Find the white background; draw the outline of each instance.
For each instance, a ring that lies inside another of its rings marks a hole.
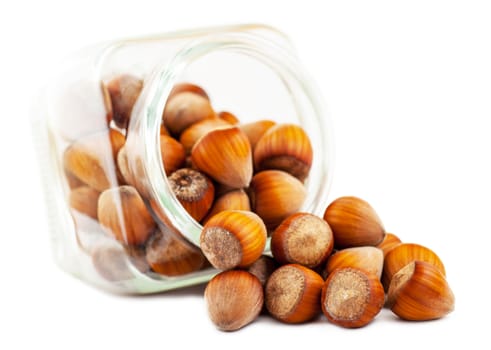
[[[491,5],[485,1],[210,1],[131,1],[91,2],[86,0],[75,2],[33,1],[3,2],[0,6],[0,92],[1,100],[0,153],[1,157],[0,234],[0,349],[48,348],[53,349],[144,349],[193,347],[216,348],[390,348],[443,347],[455,344],[459,347],[479,348],[490,347],[485,332],[491,310],[489,300],[489,245],[491,209],[491,126]],[[64,273],[51,260],[44,208],[27,114],[32,97],[64,56],[80,47],[103,40],[203,26],[255,22],[273,25],[291,37],[306,68],[316,79],[332,116],[336,138],[336,171],[330,199],[349,193],[367,199],[377,209],[387,228],[407,241],[419,242],[433,248],[444,260],[457,301],[455,312],[443,320],[424,323],[400,322],[386,310],[368,327],[357,330],[339,329],[322,318],[315,322],[298,326],[283,325],[264,317],[241,331],[229,334],[216,331],[207,318],[202,296],[203,286],[149,297],[122,297],[99,291]]]

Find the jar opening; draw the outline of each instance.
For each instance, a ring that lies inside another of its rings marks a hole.
[[[209,92],[215,111],[226,110],[236,113],[241,121],[253,121],[261,119],[271,119],[281,123],[287,122],[301,125],[310,137],[314,152],[314,158],[310,174],[305,184],[308,194],[301,211],[322,215],[332,177],[332,135],[328,117],[322,108],[322,104],[313,84],[304,72],[290,50],[262,37],[244,33],[221,34],[205,37],[191,43],[180,51],[171,61],[158,67],[149,78],[139,106],[135,106],[138,121],[129,127],[138,134],[135,139],[145,140],[138,143],[147,185],[148,194],[152,201],[152,207],[161,213],[167,219],[165,223],[174,227],[186,238],[198,246],[202,226],[187,213],[172,192],[168,184],[161,157],[160,142],[160,127],[163,111],[171,89],[178,82],[185,81],[201,85]]]

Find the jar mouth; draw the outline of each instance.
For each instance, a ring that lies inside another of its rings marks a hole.
[[[161,158],[160,137],[160,126],[165,105],[172,88],[180,77],[191,64],[212,53],[220,52],[231,52],[247,56],[258,61],[273,71],[283,83],[296,112],[298,121],[310,136],[314,152],[314,158],[310,174],[306,181],[307,197],[300,211],[322,215],[325,208],[332,178],[333,162],[333,139],[330,118],[323,108],[323,104],[314,84],[303,70],[290,49],[263,37],[245,32],[215,34],[195,40],[185,47],[170,61],[156,68],[148,79],[140,106],[140,121],[138,131],[138,137],[145,141],[140,143],[143,169],[146,179],[148,195],[166,218],[166,223],[174,227],[187,239],[199,247],[202,225],[190,216],[182,206],[170,188]]]

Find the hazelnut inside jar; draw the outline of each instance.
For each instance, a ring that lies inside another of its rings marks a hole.
[[[55,137],[53,157],[62,166],[64,150],[98,132],[115,131],[122,135],[123,144],[115,150],[110,141],[103,141],[104,147],[90,147],[92,153],[105,151],[107,155],[92,156],[89,170],[77,158],[86,159],[82,146],[76,159],[61,177],[59,195],[69,199],[69,192],[88,193],[99,201],[92,206],[81,200],[77,201],[78,213],[91,213],[65,230],[67,237],[56,242],[73,262],[83,261],[86,250],[81,249],[73,238],[84,231],[85,220],[103,228],[95,235],[91,235],[91,242],[114,240],[129,256],[138,252],[139,258],[152,257],[147,272],[132,267],[125,280],[109,281],[84,266],[84,279],[107,288],[130,293],[152,293],[208,281],[216,272],[199,249],[204,222],[226,210],[255,212],[264,223],[268,236],[288,216],[300,211],[322,215],[331,179],[331,128],[316,91],[294,54],[290,44],[281,33],[263,26],[233,26],[199,30],[167,36],[113,42],[103,48],[98,46],[89,51],[97,62],[97,66],[76,62],[54,82],[50,106],[53,113],[48,126]],[[60,122],[68,104],[76,111],[91,96],[98,96],[88,102],[99,107],[90,109],[91,117]],[[69,200],[50,202],[50,209],[60,223],[62,213],[70,212]],[[83,81],[84,87],[68,98],[56,91]],[[179,271],[165,274],[162,261],[181,266],[180,256],[187,261]],[[142,229],[132,226],[140,216],[145,218],[146,224]],[[171,245],[179,246],[179,256],[169,256]],[[102,178],[104,186],[90,189],[91,182],[99,184]],[[86,98],[80,98],[87,86],[91,89]],[[138,207],[138,214],[130,208],[135,202]],[[120,194],[128,192],[132,194],[130,200]],[[77,132],[77,124],[87,124]],[[91,129],[90,118],[97,120]],[[82,179],[76,176],[84,168]],[[269,251],[269,237],[265,250]]]

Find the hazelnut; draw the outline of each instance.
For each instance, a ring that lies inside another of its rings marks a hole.
[[[295,213],[301,208],[306,196],[306,191],[304,185],[296,178],[289,174],[282,171],[274,170],[268,170],[257,173],[253,178],[248,189],[252,210],[260,216],[263,220],[268,229],[273,230],[287,217]]]
[[[289,264],[276,269],[269,278],[266,284],[265,293],[265,300],[266,308],[272,316],[281,321],[287,323],[301,323],[312,319],[320,313],[320,298],[323,281],[320,275],[313,271],[303,266],[296,264]]]
[[[179,139],[185,150],[186,154],[190,154],[193,147],[198,140],[209,132],[216,129],[221,128],[228,127],[232,126],[227,121],[217,118],[211,118],[209,119],[205,119],[201,121],[197,122],[193,124],[182,132]]]
[[[163,114],[163,122],[168,131],[175,135],[179,135],[187,128],[193,124],[204,119],[211,118],[215,118],[215,114],[208,99],[191,92],[180,92],[168,98]]]
[[[76,210],[85,215],[97,220],[97,204],[100,192],[88,186],[82,186],[71,190],[69,197],[69,201],[71,208]]]
[[[181,143],[169,136],[161,135],[160,138],[160,144],[161,156],[164,167],[164,170],[167,176],[178,170],[184,163],[186,157],[185,150]]]
[[[220,273],[210,280],[205,290],[205,300],[207,305],[209,317],[218,329],[225,331],[235,331],[245,326],[255,320],[261,312],[264,300],[263,289],[257,277],[246,271],[234,270]]]
[[[243,188],[248,186],[251,180],[253,172],[252,159],[252,154],[249,142],[246,135],[237,127],[230,127],[228,128],[212,130],[198,140],[192,149],[191,153],[193,164],[199,169],[220,183],[236,188]]]
[[[124,144],[125,140],[124,136],[117,131],[113,130],[101,132],[88,136],[79,139],[70,145],[65,151],[63,155],[63,159],[64,169],[81,181],[100,192],[117,185],[122,178],[116,166],[116,157],[118,152]]]
[[[198,95],[208,100],[209,100],[209,97],[205,90],[201,87],[197,85],[191,83],[187,83],[186,82],[182,83],[179,83],[175,84],[168,97],[168,99],[170,99],[180,93],[185,92],[193,93]]]
[[[262,255],[262,256],[249,266],[246,270],[258,278],[262,286],[265,287],[267,281],[273,272],[277,269],[278,265],[276,261],[271,257],[266,255]]]
[[[358,246],[375,246],[383,240],[385,233],[382,223],[374,209],[365,201],[356,197],[340,197],[332,202],[327,208],[324,214],[324,218],[328,223],[333,231],[335,243],[335,247],[340,249]]]
[[[73,190],[79,187],[85,186],[85,183],[82,181],[68,170],[66,169],[64,169],[64,173],[68,186],[71,190]]]
[[[430,320],[440,318],[446,315],[454,310],[455,297],[440,269],[429,263],[422,261],[413,261],[394,274],[389,287],[387,305],[396,315],[405,320],[419,321]]]
[[[203,220],[204,224],[213,216],[220,212],[227,210],[238,210],[249,211],[251,210],[250,205],[249,198],[245,191],[241,189],[236,189],[222,195],[215,200],[213,205],[207,215]]]
[[[215,268],[224,270],[239,267],[247,267],[260,257],[265,247],[267,235],[266,228],[260,217],[249,211],[227,210],[221,212],[210,218],[204,226],[200,238],[200,246],[204,254],[208,260]]]
[[[296,213],[287,218],[276,228],[271,237],[271,250],[274,257],[279,263],[296,263],[311,268],[318,266],[326,261],[333,249],[334,244],[332,231],[327,223],[323,220],[314,215],[307,213]]]
[[[397,246],[387,253],[384,262],[384,267],[383,271],[382,282],[386,290],[388,289],[394,274],[396,273],[402,268],[411,262],[416,261],[423,261],[434,265],[445,277],[445,268],[443,263],[436,253],[424,246],[418,244],[404,243]]]
[[[235,115],[229,112],[225,111],[222,111],[217,114],[218,118],[223,119],[221,120],[225,121],[231,125],[235,125],[239,124],[240,121],[239,120]]]
[[[301,181],[307,177],[312,164],[313,154],[313,150],[309,138],[305,132],[301,127],[290,124],[279,124],[268,129],[257,142],[254,149],[254,165],[257,170],[264,170],[273,169],[285,171],[296,177]]]
[[[107,233],[111,234],[119,241],[128,245],[140,245],[144,244],[150,235],[155,229],[156,225],[153,219],[136,189],[130,186],[120,186],[120,187],[109,189],[101,193],[98,202],[98,220]]]
[[[128,125],[133,107],[139,96],[143,87],[143,81],[135,76],[124,74],[114,78],[107,83],[107,89],[112,106],[112,118],[114,122],[119,128],[126,129]]]
[[[374,275],[360,269],[348,267],[337,269],[331,273],[322,288],[321,304],[323,312],[329,321],[340,326],[350,328],[356,328],[364,326],[371,322],[381,310],[384,304],[385,297],[383,287],[378,278]]]
[[[330,256],[327,262],[325,270],[327,276],[332,273],[336,269],[346,267],[358,268],[374,275],[380,279],[382,274],[384,260],[383,259],[383,251],[377,248],[370,246],[363,247],[348,248],[341,250]]]
[[[240,125],[241,130],[245,133],[249,140],[252,149],[254,150],[256,145],[259,140],[267,130],[277,124],[273,121],[269,120],[261,120],[257,121]]]
[[[204,266],[205,259],[200,250],[186,242],[168,229],[164,229],[157,231],[151,236],[146,245],[146,259],[152,270],[160,274],[168,276],[177,276],[186,274],[200,269]]]
[[[384,238],[377,246],[377,248],[381,249],[383,252],[384,257],[386,256],[388,252],[403,242],[395,235],[391,233],[386,233]]]
[[[186,210],[196,221],[200,221],[206,214],[212,206],[214,197],[214,187],[212,182],[203,174],[195,170],[184,168],[176,171],[168,177],[168,183],[174,194],[181,204]]]

